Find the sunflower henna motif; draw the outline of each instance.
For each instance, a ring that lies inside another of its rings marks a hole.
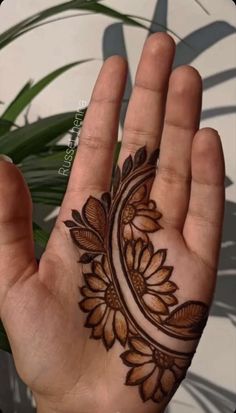
[[[123,231],[123,235],[125,240],[132,240],[140,238],[147,242],[148,238],[147,233],[151,233],[156,231],[160,229],[160,225],[158,221],[162,215],[156,209],[156,205],[154,201],[147,201],[148,192],[147,185],[143,185],[136,191],[130,199],[123,211],[122,218]]]
[[[169,307],[177,304],[178,302],[174,294],[177,289],[176,284],[169,280],[172,273],[173,267],[163,265],[166,258],[166,250],[158,250],[154,253],[153,247],[152,243],[144,243],[140,238],[139,240],[126,242],[125,253],[126,262],[128,267],[130,277],[136,293],[148,311],[155,314],[157,321],[161,321],[158,316],[169,314]]]
[[[151,400],[157,403],[165,403],[174,392],[183,378],[190,364],[193,353],[175,351],[166,347],[148,332],[154,328],[167,336],[166,343],[173,339],[181,341],[198,340],[207,320],[208,308],[203,302],[190,301],[179,304],[176,294],[178,287],[172,280],[173,266],[166,265],[167,249],[155,249],[149,235],[161,229],[159,222],[161,216],[154,201],[150,200],[150,189],[156,170],[157,150],[148,158],[146,148],[140,148],[133,158],[129,155],[121,169],[117,166],[114,177],[112,196],[105,192],[100,199],[90,196],[81,211],[72,210],[72,219],[65,222],[74,243],[80,250],[80,263],[87,266],[83,273],[85,285],[80,289],[82,298],[79,304],[80,308],[86,315],[85,327],[92,329],[91,338],[102,340],[106,349],[110,351],[116,340],[124,347],[128,345],[128,350],[121,355],[123,361],[130,369],[127,375],[126,386],[138,386],[143,401]],[[149,327],[146,331],[140,327],[138,316],[129,311],[129,303],[126,296],[127,291],[122,293],[122,283],[127,283],[130,295]],[[117,260],[121,263],[119,274],[117,274]]]
[[[144,402],[150,399],[156,402],[162,402],[165,398],[170,396],[176,389],[181,380],[184,378],[186,370],[190,364],[189,358],[178,358],[164,353],[157,348],[151,346],[144,340],[140,337],[134,337],[129,340],[129,345],[130,349],[122,354],[121,357],[124,363],[131,368],[127,376],[126,384],[132,386],[139,385],[140,394]]]
[[[84,273],[84,276],[86,284],[81,290],[81,294],[85,297],[80,303],[80,307],[84,312],[88,312],[89,314],[85,325],[92,328],[92,337],[95,339],[102,339],[107,349],[110,349],[117,338],[124,347],[128,334],[128,324],[124,315],[121,305],[110,276],[108,265],[106,257],[102,256],[102,262],[94,260],[91,273]]]

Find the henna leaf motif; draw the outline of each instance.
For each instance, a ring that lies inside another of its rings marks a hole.
[[[136,153],[134,157],[134,169],[136,169],[145,163],[145,162],[147,158],[147,152],[145,147],[141,147]]]
[[[148,159],[148,164],[151,165],[155,166],[158,158],[159,158],[159,155],[160,151],[161,150],[157,149],[150,155],[149,161]]]
[[[70,220],[66,220],[65,222],[64,220],[64,225],[65,223],[66,227],[71,228],[78,226],[77,225],[74,221]]]
[[[117,166],[115,170],[113,182],[113,196],[115,196],[118,190],[120,184],[121,178],[121,172],[119,166]]]
[[[80,211],[74,210],[72,210],[72,216],[75,221],[81,225],[84,225],[83,221],[79,212]]]
[[[86,220],[91,228],[98,232],[99,235],[103,238],[105,237],[106,225],[106,214],[103,206],[99,200],[93,197],[90,197],[84,206],[83,211],[83,215]]]
[[[165,325],[166,324],[172,327],[179,328],[188,329],[193,332],[201,332],[206,322],[208,314],[208,306],[201,302],[195,301],[190,301],[181,305],[174,310],[168,317],[165,321]]]
[[[94,259],[95,257],[96,259],[97,255],[98,254],[84,253],[80,258],[79,262],[83,264],[87,264],[91,263]]]
[[[102,253],[104,252],[104,247],[99,237],[92,231],[88,229],[82,228],[72,228],[70,231],[72,239],[73,239],[74,243],[82,249],[85,250],[93,252]]]
[[[105,206],[107,211],[109,211],[111,206],[111,196],[109,192],[105,192],[107,193],[103,193],[101,198]]]
[[[122,180],[123,180],[129,175],[132,170],[133,166],[133,158],[132,160],[131,154],[125,161],[123,165],[122,172]]]

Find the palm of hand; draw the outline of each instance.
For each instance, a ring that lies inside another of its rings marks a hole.
[[[140,405],[143,411],[156,411],[155,403],[149,402],[142,407],[137,390],[128,386],[139,386],[141,399],[156,401],[162,410],[184,376],[206,320],[207,310],[213,291],[222,217],[223,181],[223,161],[218,138],[214,131],[201,131],[194,137],[200,105],[199,78],[189,68],[185,73],[187,89],[177,95],[183,110],[172,111],[176,101],[174,82],[169,88],[158,173],[155,177],[156,161],[153,151],[158,145],[156,136],[158,129],[162,130],[163,104],[155,90],[167,82],[170,64],[173,57],[173,45],[168,37],[160,35],[159,45],[154,35],[147,43],[137,76],[140,84],[144,80],[145,68],[154,72],[153,61],[162,52],[168,50],[156,85],[136,86],[127,116],[122,150],[114,181],[112,202],[108,192],[111,167],[111,148],[104,139],[115,134],[117,114],[124,83],[124,64],[115,58],[106,63],[98,81],[83,129],[80,148],[73,169],[69,185],[57,223],[37,271],[32,255],[24,253],[14,274],[2,294],[1,316],[9,336],[18,372],[33,391],[39,404],[45,405],[66,406],[71,413],[77,403],[82,411],[88,411],[103,403],[109,411],[115,403],[119,411],[135,412]],[[170,138],[173,133],[178,133],[182,144],[181,148],[171,153]],[[101,168],[100,178],[86,165],[88,154],[94,153],[93,164]],[[21,251],[32,243],[27,234],[17,241]],[[22,199],[29,220],[29,203],[25,189],[21,183]],[[152,132],[140,129],[148,115]],[[104,136],[99,152],[93,136]],[[197,108],[190,107],[193,97],[188,86],[191,82]],[[143,105],[141,98],[153,107],[151,115]],[[113,92],[109,86],[118,76],[120,80]],[[205,163],[205,153],[211,148],[211,158]],[[102,125],[99,120],[105,111],[107,116]],[[214,161],[219,163],[219,170],[214,172]],[[187,110],[189,114],[188,125],[184,124]],[[134,131],[140,144],[134,145]],[[15,215],[14,207],[5,213]],[[190,168],[192,176],[191,193],[190,197]],[[128,387],[124,387],[125,376]],[[15,168],[11,173],[18,174]]]

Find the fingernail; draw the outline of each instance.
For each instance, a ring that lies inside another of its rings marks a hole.
[[[13,161],[9,156],[2,154],[0,154],[0,161],[5,161],[11,163],[13,163]]]

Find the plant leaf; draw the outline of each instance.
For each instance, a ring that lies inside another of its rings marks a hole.
[[[74,228],[70,230],[70,231],[72,238],[75,244],[81,248],[81,249],[93,252],[101,253],[104,252],[104,247],[99,237],[92,231],[88,229],[82,228]]]
[[[68,64],[54,71],[43,78],[34,85],[32,86],[30,82],[25,86],[6,110],[2,115],[2,118],[9,121],[14,122],[20,114],[37,95],[59,76],[77,65],[91,60],[93,59],[86,59]],[[0,134],[6,133],[10,128],[6,126],[0,128]]]
[[[0,151],[11,157],[15,163],[19,163],[26,157],[39,152],[45,150],[47,144],[56,139],[59,140],[61,136],[70,130],[73,126],[75,115],[75,113],[71,112],[52,116],[39,120],[31,124],[5,134],[0,139]]]
[[[42,22],[51,17],[70,10],[85,10],[101,14],[118,19],[122,21],[127,24],[142,28],[147,28],[145,26],[134,19],[130,17],[104,5],[99,4],[99,0],[71,0],[44,10],[26,19],[15,25],[0,35],[0,49],[6,46],[17,38],[30,31],[34,29],[38,23]]]

